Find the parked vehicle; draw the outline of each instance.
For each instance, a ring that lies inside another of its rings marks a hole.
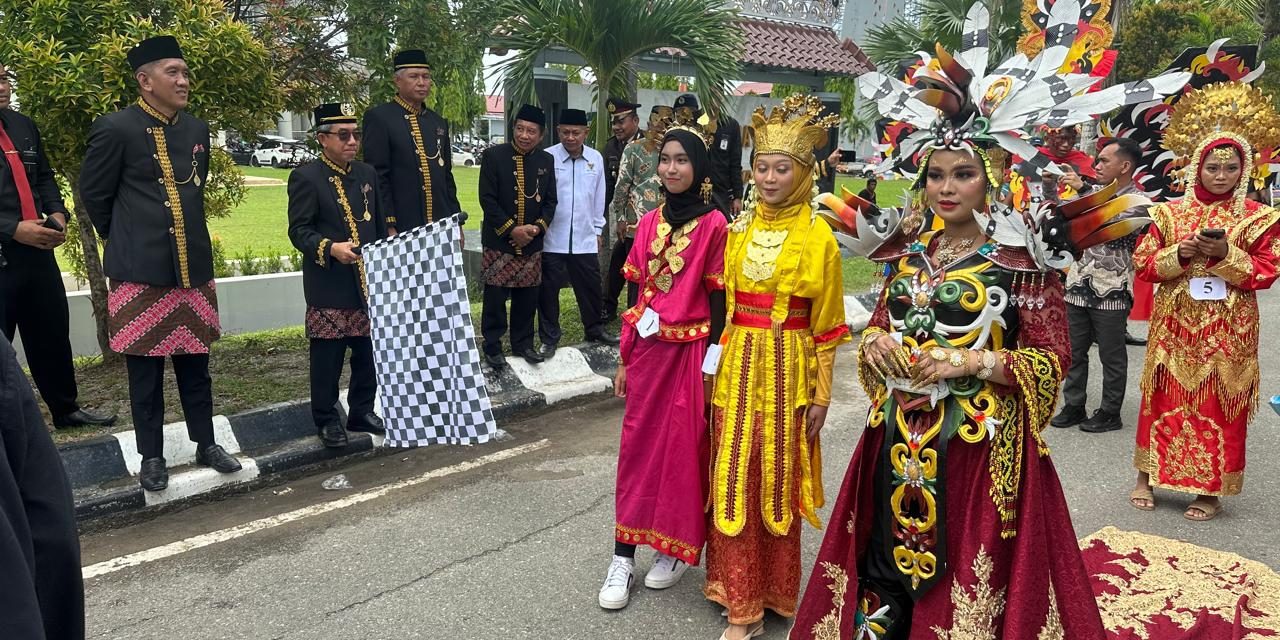
[[[463,149],[455,144],[451,149],[452,155],[452,161],[455,166],[459,165],[468,167],[475,166],[477,162],[475,155],[471,152]]]
[[[242,140],[228,140],[226,144],[225,149],[231,156],[235,164],[240,165],[250,165],[255,146]]]
[[[280,168],[287,168],[296,167],[317,157],[309,151],[302,142],[278,136],[263,135],[261,144],[252,154],[249,164],[253,166],[270,166]]]

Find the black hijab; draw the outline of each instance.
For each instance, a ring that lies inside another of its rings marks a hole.
[[[716,209],[716,204],[704,202],[701,190],[705,179],[709,178],[711,167],[709,154],[705,143],[701,137],[689,131],[676,129],[664,135],[659,151],[670,141],[675,140],[681,144],[690,161],[694,171],[693,181],[689,189],[681,193],[668,193],[664,182],[662,190],[665,201],[662,210],[662,217],[670,225],[677,228],[688,222]]]

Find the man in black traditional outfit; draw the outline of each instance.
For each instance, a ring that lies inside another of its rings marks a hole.
[[[368,308],[368,292],[359,247],[387,236],[377,172],[368,164],[354,161],[362,139],[353,107],[348,104],[322,104],[315,109],[316,139],[322,150],[321,157],[292,171],[288,185],[289,238],[306,259],[303,265],[303,284],[307,306],[305,325],[310,344],[311,411],[323,445],[340,449],[349,442],[338,413],[339,380],[347,350],[351,350],[351,374],[348,401],[350,409],[346,430],[385,434],[382,420],[373,412],[377,389]]]
[[[66,208],[35,123],[28,117],[10,109],[11,87],[7,69],[0,64],[0,148],[7,162],[0,163],[0,331],[9,342],[20,329],[31,375],[52,416],[55,427],[114,424],[116,417],[86,411],[79,406],[69,333],[69,312],[64,285],[53,250],[65,242]]]
[[[612,202],[616,185],[618,181],[622,156],[627,145],[644,137],[644,132],[639,128],[638,109],[641,105],[617,98],[610,98],[606,103],[611,119],[612,137],[606,142],[603,154],[608,171],[606,183],[606,207]],[[628,236],[625,223],[617,223],[609,263],[605,276],[602,318],[606,323],[616,319],[618,300],[626,283],[621,270],[631,249],[633,238]]]
[[[423,50],[405,50],[394,55],[396,97],[391,101],[368,110],[364,117],[364,160],[377,170],[388,208],[384,215],[390,233],[409,230],[461,212],[452,167],[449,125],[443,118],[424,104],[433,85],[431,67]]]
[[[71,489],[61,459],[46,428],[27,379],[18,364],[11,344],[0,336],[0,612],[0,639],[84,640],[85,635],[83,582],[81,577],[79,541]]]
[[[541,109],[524,104],[515,117],[512,141],[486,149],[482,154],[478,196],[484,215],[482,226],[483,259],[481,275],[484,285],[482,319],[485,359],[495,370],[504,368],[501,339],[508,326],[506,300],[511,299],[510,319],[512,352],[534,365],[545,360],[534,347],[534,314],[537,308],[542,277],[542,252],[545,233],[555,214],[557,202],[554,162],[550,154],[537,148],[543,137],[545,116]]]
[[[81,200],[104,243],[104,272],[110,280],[108,327],[111,349],[126,356],[134,430],[142,461],[139,482],[145,490],[158,491],[167,488],[168,474],[163,454],[164,380],[165,358],[171,356],[190,439],[197,444],[196,462],[226,474],[241,470],[240,462],[215,443],[209,350],[220,334],[210,238],[205,220],[203,193],[208,171],[210,140],[208,124],[182,111],[188,104],[189,72],[176,38],[160,35],[143,41],[127,53],[142,95],[136,104],[98,118],[91,128],[80,179]]]

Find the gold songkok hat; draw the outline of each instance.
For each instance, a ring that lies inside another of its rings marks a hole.
[[[806,166],[812,166],[815,160],[814,151],[828,144],[828,129],[839,124],[841,118],[836,114],[823,115],[823,105],[817,97],[794,94],[785,99],[781,106],[776,106],[766,115],[765,106],[758,107],[753,114],[751,124],[747,129],[748,139],[753,145],[753,156],[765,154],[785,154]]]
[[[1163,140],[1163,146],[1183,160],[1192,161],[1198,159],[1203,145],[1219,139],[1231,139],[1248,142],[1247,151],[1272,148],[1280,144],[1280,119],[1269,97],[1250,85],[1236,82],[1227,82],[1209,85],[1182,97],[1173,108]]]

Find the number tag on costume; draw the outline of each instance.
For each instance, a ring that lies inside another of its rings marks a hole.
[[[1227,286],[1225,280],[1220,277],[1202,277],[1190,279],[1190,294],[1193,299],[1203,301],[1224,300],[1227,296]]]
[[[709,375],[716,375],[720,363],[723,347],[719,344],[713,344],[708,347],[702,367],[702,373]]]
[[[651,308],[648,307],[636,325],[637,331],[641,338],[647,338],[653,336],[659,331],[660,321],[658,313]]]

